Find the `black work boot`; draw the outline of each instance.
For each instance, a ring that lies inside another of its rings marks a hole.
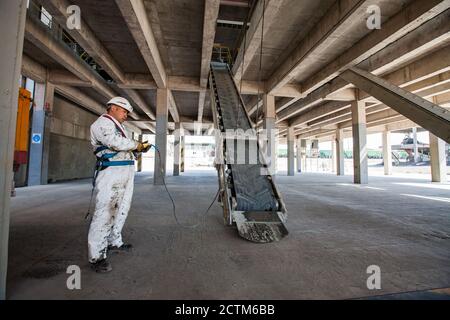
[[[105,259],[100,259],[102,260],[99,260],[94,263],[90,263],[93,270],[98,273],[106,273],[111,271],[112,269],[112,268],[109,262]]]
[[[133,246],[130,244],[123,244],[119,247],[115,246],[108,246],[108,250],[114,252],[130,252]]]

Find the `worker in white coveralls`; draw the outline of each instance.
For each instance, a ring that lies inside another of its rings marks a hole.
[[[88,237],[88,250],[90,266],[97,272],[108,272],[112,270],[110,264],[107,260],[107,251],[129,251],[132,245],[123,243],[121,232],[131,205],[134,183],[134,161],[136,152],[145,152],[149,150],[151,145],[146,142],[142,143],[129,138],[128,134],[122,124],[133,110],[132,106],[127,99],[120,97],[114,97],[107,104],[107,113],[100,116],[91,126],[91,143],[97,158],[96,173],[94,177],[94,182],[96,193],[95,210],[90,225]]]

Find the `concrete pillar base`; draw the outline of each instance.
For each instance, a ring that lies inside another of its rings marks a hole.
[[[180,154],[181,144],[180,139],[181,135],[180,130],[181,130],[179,121],[175,124],[174,139],[174,153],[173,172],[173,176],[179,176],[180,174]]]
[[[392,160],[391,139],[391,135],[389,131],[384,131],[383,134],[383,154],[384,170],[384,174],[387,175],[391,175],[392,173]]]
[[[447,182],[447,176],[446,153],[446,145],[445,141],[430,133],[430,158],[431,166],[432,182],[438,182],[442,183]]]
[[[295,149],[295,142],[294,127],[290,127],[289,129],[288,127],[287,145],[288,151],[288,170],[287,175],[290,176],[294,176],[295,174],[295,153],[294,155]]]

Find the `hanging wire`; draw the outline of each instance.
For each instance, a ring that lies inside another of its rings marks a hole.
[[[259,84],[261,83],[262,62],[263,44],[264,32],[264,28],[265,8],[265,0],[263,0],[262,23],[261,31],[260,52],[259,62],[258,81],[258,92],[257,96],[258,96],[256,108],[256,118],[255,122],[257,135],[258,135],[258,130],[259,110],[259,101],[261,101]]]
[[[250,9],[245,19],[243,27],[245,31],[244,32],[243,48],[243,52],[241,68],[240,84],[239,91],[239,95],[242,96],[242,81],[244,73],[244,69],[246,50],[246,43],[247,27],[248,19],[251,11]],[[240,107],[238,110],[238,116],[237,123],[239,126],[240,122],[241,116],[242,111]],[[247,2],[248,6],[250,4],[248,0]],[[245,108],[245,105],[242,107]]]
[[[243,55],[241,67],[240,88],[239,93],[241,96],[242,92],[242,81],[244,69],[245,60],[246,48],[246,42],[247,28],[248,14],[245,19],[243,27],[245,31],[244,32],[244,37],[243,46],[244,44],[243,51]],[[249,4],[248,0],[247,3],[248,4]]]

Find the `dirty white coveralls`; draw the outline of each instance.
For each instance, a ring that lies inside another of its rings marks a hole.
[[[107,167],[98,173],[95,188],[96,192],[95,211],[90,226],[88,237],[88,244],[89,262],[93,263],[99,260],[106,258],[107,246],[114,246],[120,247],[123,243],[121,233],[131,205],[134,183],[134,175],[135,169],[134,165],[127,165],[123,166],[113,166]],[[137,148],[138,142],[131,139],[125,129],[119,122],[109,115],[102,115],[92,124],[90,129],[91,135],[91,141],[94,151],[99,147],[103,145],[109,148],[97,154],[118,152],[116,156],[112,157],[110,161],[125,160],[134,160],[133,150]],[[125,138],[115,125],[124,130]]]

